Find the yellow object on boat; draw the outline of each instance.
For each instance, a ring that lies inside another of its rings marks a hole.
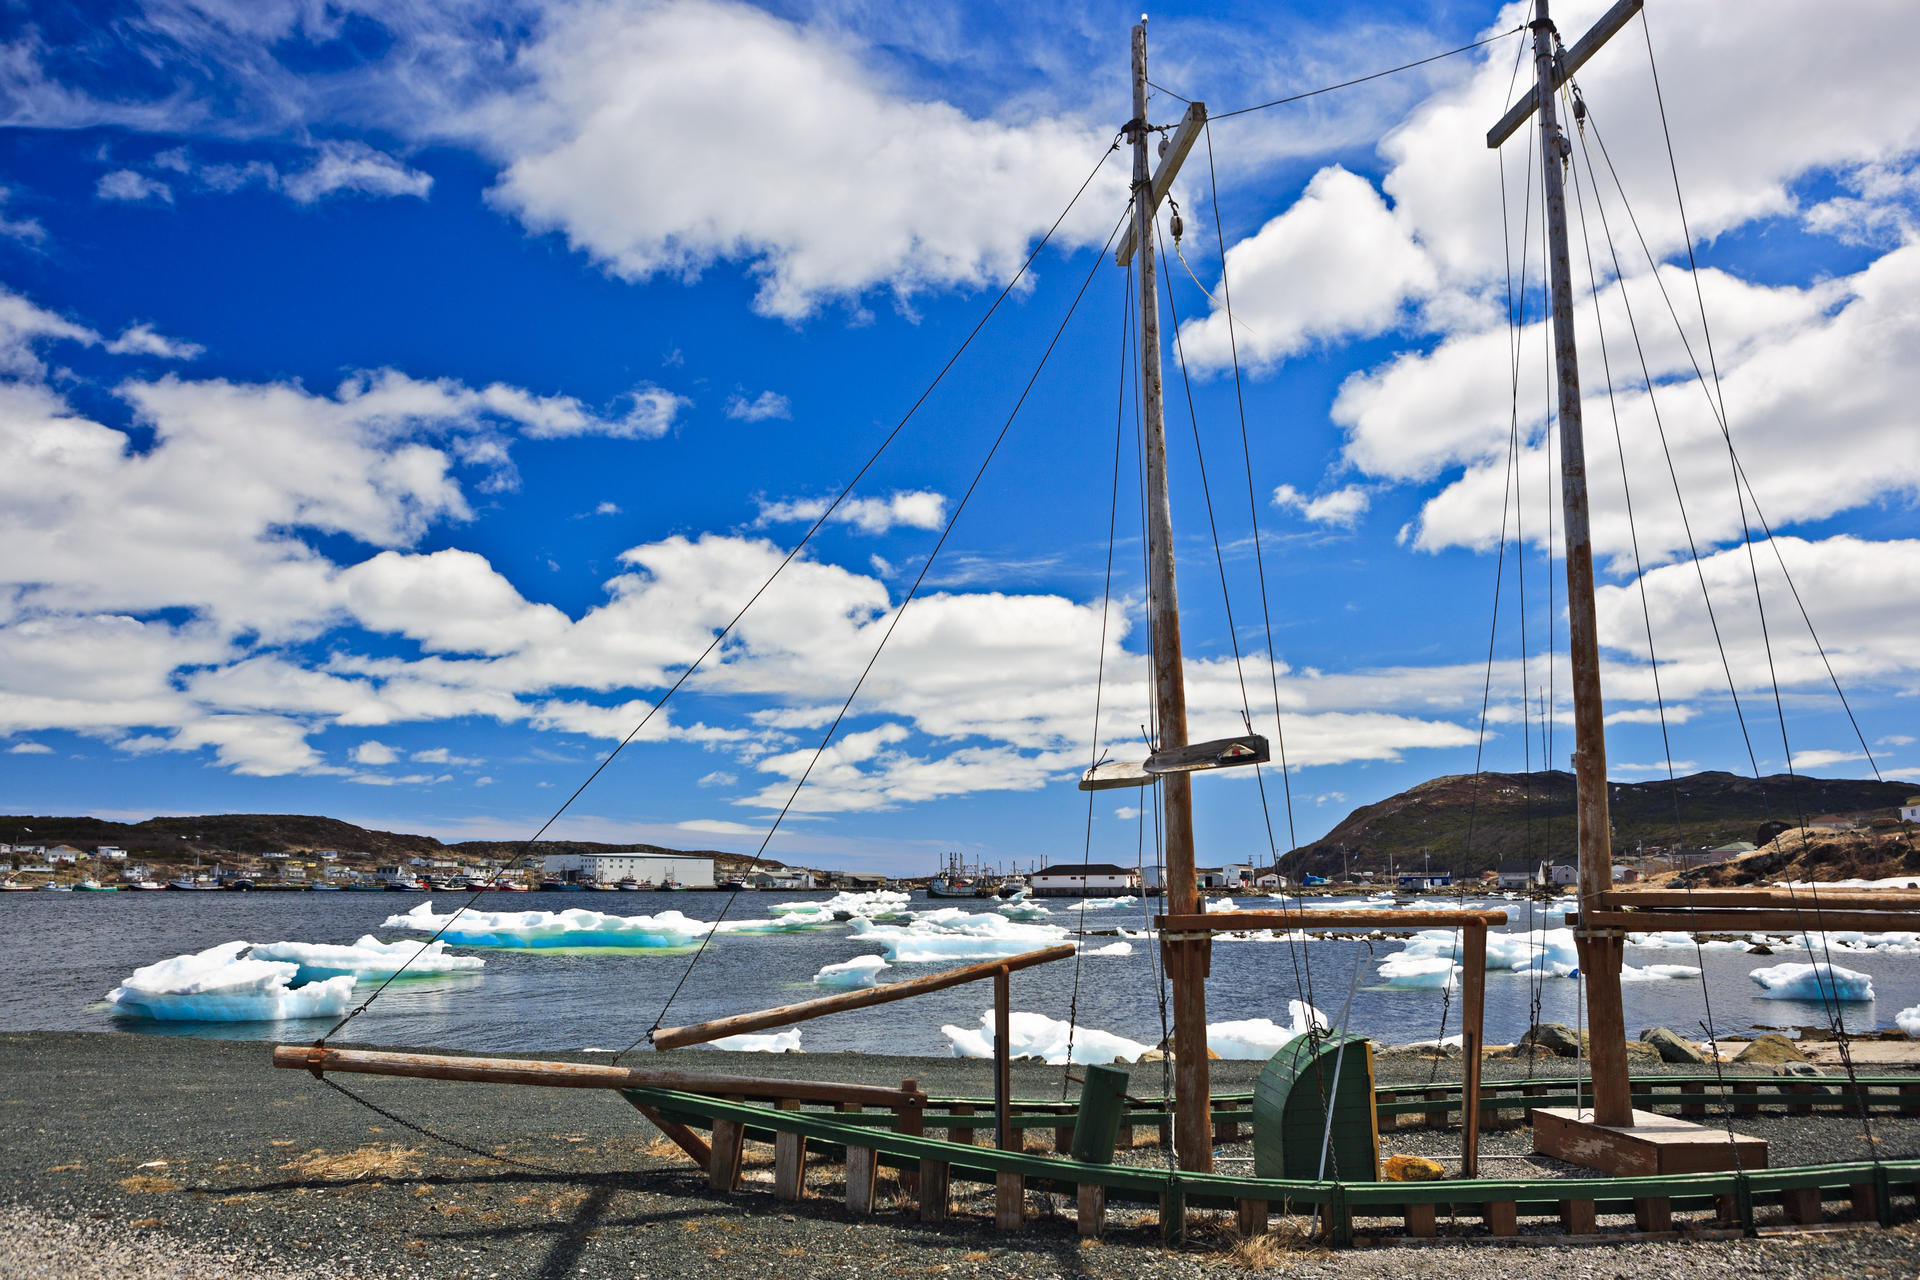
[[[1429,1181],[1444,1178],[1444,1167],[1434,1160],[1422,1157],[1396,1154],[1388,1157],[1383,1163],[1382,1172],[1384,1179],[1398,1181]]]

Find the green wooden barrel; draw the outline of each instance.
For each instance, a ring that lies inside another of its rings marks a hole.
[[[1256,1083],[1252,1106],[1256,1178],[1313,1179],[1320,1176],[1320,1158],[1330,1096],[1334,1104],[1331,1142],[1324,1177],[1345,1182],[1378,1181],[1379,1153],[1370,1040],[1345,1033],[1295,1037],[1264,1068]],[[1335,1088],[1336,1059],[1339,1063],[1339,1083]]]

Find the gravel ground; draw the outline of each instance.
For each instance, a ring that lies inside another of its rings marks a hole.
[[[1103,1241],[1081,1243],[1060,1201],[1032,1196],[1036,1220],[1018,1234],[993,1230],[990,1195],[956,1187],[954,1221],[929,1226],[898,1210],[850,1223],[832,1186],[799,1207],[771,1199],[767,1152],[749,1161],[748,1190],[727,1199],[709,1194],[700,1175],[615,1096],[590,1092],[358,1077],[348,1086],[400,1116],[527,1164],[506,1164],[421,1137],[301,1074],[270,1069],[265,1044],[120,1034],[0,1034],[0,1096],[7,1138],[0,1146],[0,1277],[138,1280],[272,1276],[452,1280],[458,1277],[731,1277],[769,1265],[790,1276],[1049,1276],[1100,1280],[1233,1274],[1255,1269],[1302,1277],[1481,1277],[1490,1265],[1522,1275],[1585,1277],[1913,1277],[1920,1269],[1920,1239],[1909,1228],[1591,1247],[1437,1245],[1339,1254],[1271,1247],[1233,1250],[1223,1225],[1203,1226],[1187,1249],[1162,1248],[1149,1215],[1119,1212]],[[710,1052],[688,1050],[670,1057],[744,1072],[894,1082],[910,1076],[933,1093],[985,1093],[988,1067],[976,1061],[849,1055],[757,1055],[742,1065]],[[1774,1164],[1847,1157],[1858,1143],[1858,1121],[1763,1115],[1739,1126],[1774,1143]],[[1920,1122],[1883,1120],[1876,1127],[1887,1155],[1920,1154]],[[1017,1093],[1058,1098],[1060,1069],[1017,1063]],[[1385,1150],[1449,1154],[1445,1135],[1409,1130],[1382,1136]],[[1217,1088],[1247,1087],[1260,1064],[1216,1063]],[[1384,1058],[1381,1079],[1426,1079],[1427,1066]],[[1523,1133],[1488,1134],[1489,1155],[1522,1155]],[[1519,1158],[1488,1169],[1504,1176],[1553,1176]],[[1136,1094],[1157,1088],[1158,1072],[1136,1068]],[[1516,1064],[1490,1063],[1488,1075],[1517,1073]]]

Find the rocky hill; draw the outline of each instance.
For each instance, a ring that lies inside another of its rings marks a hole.
[[[0,816],[0,843],[52,846],[66,844],[89,850],[100,844],[117,845],[151,862],[188,862],[197,854],[216,861],[223,855],[256,855],[268,852],[304,853],[327,848],[345,854],[367,854],[371,860],[395,860],[415,856],[444,856],[458,858],[510,858],[522,852],[524,841],[467,841],[449,845],[429,836],[366,829],[340,820],[310,815],[225,814],[155,818],[129,824],[88,817],[60,816]],[[645,844],[611,844],[571,841],[542,841],[533,848],[533,855],[631,850],[715,858],[716,869],[725,872],[754,862],[747,855],[711,850],[680,850]],[[785,864],[764,857],[755,866],[771,869]]]
[[[1343,867],[1386,870],[1389,859],[1399,868],[1418,867],[1424,849],[1434,865],[1469,875],[1523,857],[1572,858],[1575,840],[1574,778],[1569,772],[1545,771],[1528,774],[1457,775],[1435,779],[1353,812],[1324,837],[1283,858],[1283,869],[1337,874]],[[1760,779],[1707,771],[1668,782],[1611,783],[1610,806],[1615,856],[1628,856],[1640,850],[1713,847],[1740,840],[1764,845],[1784,827],[1829,816],[1859,819],[1894,816],[1901,801],[1920,791],[1916,783],[1821,779],[1778,775]]]

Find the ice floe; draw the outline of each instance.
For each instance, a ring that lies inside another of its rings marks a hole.
[[[774,916],[817,916],[822,924],[855,917],[873,919],[906,917],[910,894],[892,890],[860,891],[841,892],[824,901],[805,900],[775,904],[766,909]]]
[[[300,965],[292,961],[271,961],[244,957],[251,944],[238,940],[138,968],[106,997],[117,1014],[171,1021],[244,1022],[339,1016],[345,1012],[353,994],[355,978],[349,974],[295,986]]]
[[[1007,919],[1024,922],[1034,922],[1041,921],[1052,915],[1050,909],[1028,898],[1022,897],[1002,902],[995,910]]]
[[[1749,977],[1763,988],[1760,999],[1853,1002],[1869,1002],[1875,999],[1870,975],[1827,964],[1785,963],[1751,971]]]
[[[1410,954],[1404,951],[1384,959],[1379,966],[1379,974],[1387,986],[1402,988],[1431,989],[1451,987],[1457,983],[1462,968],[1450,956],[1442,955],[1427,956]]]
[[[1088,956],[1119,956],[1132,954],[1133,948],[1131,943],[1123,940],[1097,947],[1083,948],[1082,954]]]
[[[1328,1026],[1325,1016],[1304,1001],[1294,1000],[1289,1002],[1290,1026],[1282,1027],[1269,1019],[1251,1019],[1208,1024],[1207,1043],[1210,1050],[1224,1059],[1240,1059],[1257,1060],[1269,1058],[1281,1048],[1313,1026],[1324,1029]]]
[[[1699,979],[1702,970],[1693,966],[1656,964],[1642,967],[1623,965],[1620,976],[1622,982],[1665,980],[1686,980]]]
[[[720,1038],[711,1042],[705,1047],[738,1052],[786,1052],[800,1050],[801,1029],[795,1028],[777,1032],[761,1034],[743,1034]]]
[[[1040,1013],[1016,1011],[1011,1014],[1009,1024],[1009,1050],[1012,1057],[1037,1057],[1051,1064],[1100,1064],[1136,1060],[1153,1046],[1086,1026],[1075,1027]],[[954,1057],[980,1058],[993,1057],[996,1026],[993,1010],[982,1013],[978,1029],[943,1024],[941,1031],[951,1041]]]
[[[406,978],[477,972],[486,964],[481,957],[447,954],[445,940],[423,943],[412,941],[383,942],[369,934],[350,945],[286,942],[255,944],[250,951],[252,960],[293,962],[298,968],[293,982],[299,985],[345,975],[364,981],[384,980],[400,972]]]
[[[1718,939],[1703,941],[1696,944],[1693,935],[1679,931],[1659,931],[1644,933],[1629,933],[1627,940],[1629,946],[1650,949],[1681,949],[1692,951],[1697,947],[1702,951],[1751,951],[1753,942],[1735,939]]]
[[[1899,1011],[1895,1019],[1896,1025],[1910,1036],[1920,1038],[1920,1005]]]
[[[863,988],[877,985],[881,974],[891,967],[882,955],[861,955],[843,962],[823,966],[811,979],[817,985],[838,988]]]
[[[1068,930],[1059,926],[1011,921],[996,913],[968,913],[953,907],[918,914],[906,925],[882,925],[857,917],[849,923],[854,937],[884,946],[888,959],[896,963],[922,963],[1003,958],[1055,944],[1068,937]]]
[[[450,914],[435,914],[430,898],[406,913],[389,917],[383,926],[431,934],[446,927],[441,939],[458,946],[511,949],[557,949],[580,948],[650,949],[689,945],[713,930],[713,925],[669,909],[652,916],[618,916],[590,910],[496,912],[466,908]]]
[[[1571,976],[1577,971],[1578,961],[1571,930],[1563,927],[1525,932],[1489,933],[1486,940],[1486,967],[1488,971],[1542,972],[1549,976]],[[1390,962],[1405,956],[1408,967],[1399,970],[1412,975],[1411,961],[1441,957],[1451,960],[1457,959],[1459,939],[1455,931],[1447,929],[1428,929],[1409,937],[1398,957],[1388,957]],[[1435,983],[1404,983],[1395,985],[1440,985]]]

